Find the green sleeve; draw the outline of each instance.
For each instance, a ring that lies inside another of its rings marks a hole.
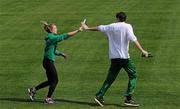
[[[55,55],[59,56],[63,55],[61,54],[63,53],[57,50],[55,51]]]
[[[67,33],[63,33],[65,34],[55,35],[51,36],[50,39],[52,42],[59,42],[65,40],[69,38],[69,35]]]

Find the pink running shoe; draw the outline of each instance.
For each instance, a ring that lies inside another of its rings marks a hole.
[[[46,104],[53,104],[54,102],[55,101],[51,98],[46,98],[45,101]]]

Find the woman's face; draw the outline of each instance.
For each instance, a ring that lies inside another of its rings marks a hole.
[[[51,32],[57,34],[57,26],[56,25],[52,25]]]

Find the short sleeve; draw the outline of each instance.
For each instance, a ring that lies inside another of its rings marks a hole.
[[[107,32],[109,29],[109,25],[100,25],[99,27],[98,25],[98,30],[102,32]]]
[[[135,42],[137,39],[135,35],[134,34],[133,29],[131,25],[129,25],[127,29],[127,34],[128,40],[133,41],[131,42]]]

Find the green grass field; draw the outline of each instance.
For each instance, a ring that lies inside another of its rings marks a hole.
[[[93,100],[95,94],[101,86],[106,76],[110,62],[108,58],[108,42],[101,32],[84,32],[79,34],[73,38],[67,40],[59,44],[59,49],[69,55],[67,61],[60,57],[56,59],[56,65],[58,72],[60,81],[54,94],[57,103],[53,105],[46,105],[42,103],[46,95],[48,89],[44,89],[38,92],[37,97],[37,101],[31,103],[27,94],[27,88],[46,80],[46,77],[42,65],[45,32],[41,29],[40,20],[46,20],[57,24],[61,33],[75,30],[79,26],[81,21],[85,18],[90,26],[94,26],[102,24],[108,24],[115,21],[115,12],[124,11],[128,14],[128,22],[132,24],[136,35],[143,46],[155,56],[151,59],[142,59],[138,50],[131,43],[130,51],[131,57],[134,61],[136,65],[138,73],[138,84],[134,95],[136,99],[142,105],[136,109],[180,109],[180,56],[180,49],[178,48],[180,43],[180,1],[178,0],[93,0],[0,0],[0,109],[100,109],[102,108],[96,105]],[[106,94],[105,99],[106,105],[103,109],[114,109],[118,108],[131,109],[131,108],[123,106],[124,98],[123,96],[127,87],[128,78],[125,71],[122,69],[116,80]]]

